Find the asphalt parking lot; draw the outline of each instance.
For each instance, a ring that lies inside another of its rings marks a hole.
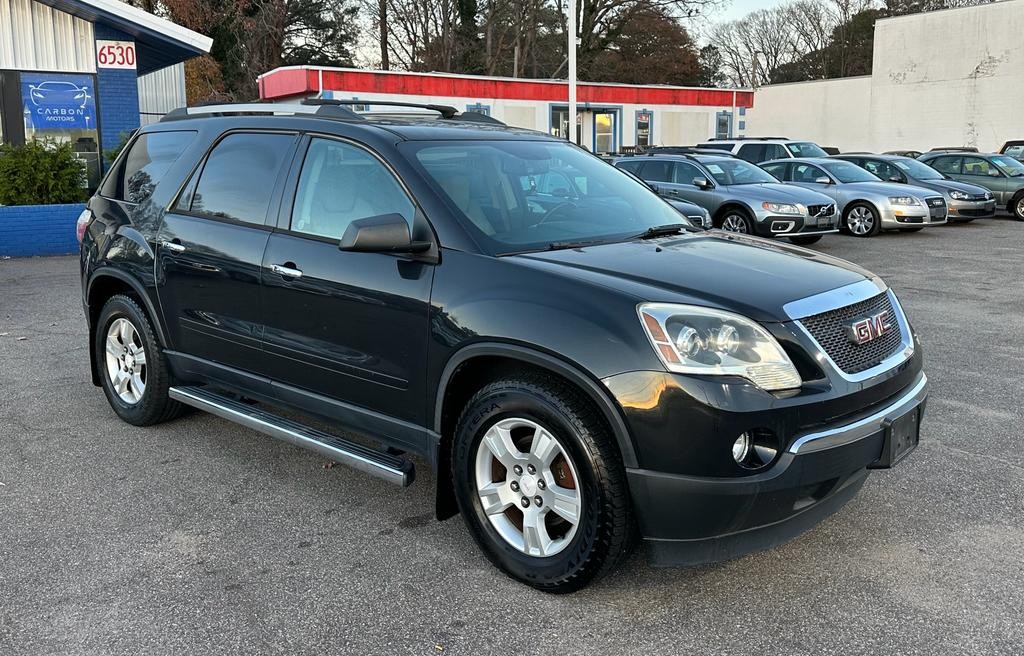
[[[139,430],[117,420],[99,389],[90,384],[76,257],[0,260],[0,654],[200,654],[221,653],[490,654],[688,653],[727,654],[1019,654],[1024,632],[1024,450],[1022,444],[1024,369],[1024,224],[998,219],[863,240],[831,235],[815,248],[867,266],[894,286],[924,342],[931,394],[919,449],[895,470],[873,474],[859,497],[826,523],[778,549],[719,565],[687,570],[653,570],[638,553],[618,573],[573,596],[549,596],[516,584],[488,565],[459,519],[438,523],[432,519],[432,476],[421,466],[417,483],[404,491],[344,467],[327,468],[320,457],[197,412],[160,427]]]

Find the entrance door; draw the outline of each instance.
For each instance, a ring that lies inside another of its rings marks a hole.
[[[616,138],[617,126],[616,122],[617,116],[615,112],[608,112],[596,111],[594,114],[594,128],[595,132],[594,147],[594,152],[599,154],[610,153],[615,153],[617,150],[617,145]]]

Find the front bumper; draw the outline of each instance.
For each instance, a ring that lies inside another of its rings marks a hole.
[[[693,476],[630,468],[627,474],[639,524],[653,564],[663,566],[693,565],[724,560],[775,546],[803,532],[835,512],[853,498],[868,476],[869,469],[881,461],[886,443],[886,422],[919,408],[923,411],[927,395],[927,377],[919,371],[911,384],[889,399],[861,415],[798,434],[767,472],[738,478]]]
[[[948,216],[949,220],[968,220],[976,218],[990,218],[995,215],[996,205],[995,198],[985,201],[972,201],[952,200],[948,201]]]
[[[757,215],[757,224],[758,236],[773,237],[807,236],[827,234],[838,232],[839,216],[833,212],[832,214],[820,217],[789,215]]]

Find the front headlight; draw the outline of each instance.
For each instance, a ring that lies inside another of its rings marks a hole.
[[[949,190],[949,197],[954,200],[967,200],[971,197],[967,193],[957,190]]]
[[[772,213],[790,215],[798,215],[803,214],[802,208],[798,205],[785,203],[778,203],[766,201],[762,203],[762,208]]]
[[[896,205],[911,206],[915,206],[919,204],[918,200],[916,198],[908,196],[898,196],[896,197],[889,197],[888,199],[892,204]]]
[[[654,303],[645,303],[638,306],[641,322],[659,357],[668,370],[684,374],[726,375],[742,377],[769,391],[792,389],[800,386],[802,381],[792,362],[776,340],[763,328],[751,320],[736,314],[697,306]]]

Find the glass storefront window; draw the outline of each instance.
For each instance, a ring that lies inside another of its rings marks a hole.
[[[595,128],[595,153],[614,153],[616,150],[616,114],[612,112],[595,112],[594,116]]]
[[[643,111],[636,114],[636,145],[639,147],[646,147],[651,145],[651,113],[647,111]]]
[[[26,140],[48,138],[60,142],[71,143],[73,152],[86,169],[89,188],[93,189],[98,185],[101,175],[101,163],[95,99],[95,76],[49,73],[20,73],[22,113]]]

